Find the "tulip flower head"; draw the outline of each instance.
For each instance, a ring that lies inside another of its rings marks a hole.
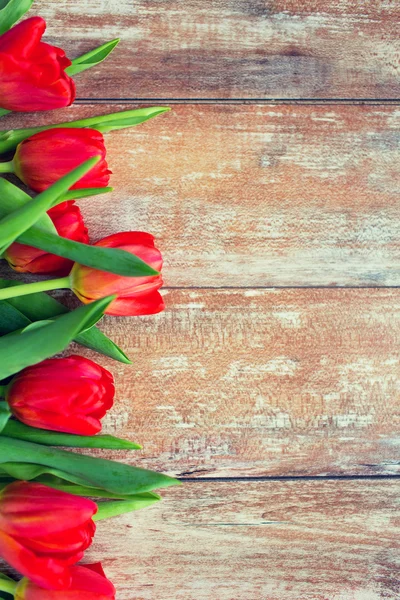
[[[18,272],[25,273],[36,273],[43,274],[52,273],[60,275],[67,275],[73,266],[73,262],[65,258],[51,254],[37,248],[15,242],[6,251],[4,257],[11,268]],[[89,243],[88,231],[85,226],[81,212],[79,208],[74,201],[67,201],[49,210],[48,213],[54,224],[58,233],[61,237],[82,243]]]
[[[75,263],[70,275],[71,288],[83,303],[88,303],[108,295],[118,295],[106,310],[106,314],[121,316],[129,316],[148,315],[158,313],[164,309],[164,302],[158,291],[163,282],[161,275],[138,277],[126,277],[94,269]],[[162,267],[162,257],[160,251],[154,246],[154,237],[148,233],[140,232],[122,232],[107,237],[97,242],[95,246],[117,248],[138,256],[155,270],[160,271]]]
[[[6,390],[6,400],[13,415],[28,426],[80,435],[93,435],[101,431],[101,419],[112,406],[115,392],[113,378],[111,373],[93,361],[77,355],[73,355],[69,357],[47,359],[35,365],[26,368],[13,378]]]
[[[70,568],[82,558],[86,549],[90,546],[95,530],[95,525],[92,519],[97,510],[97,505],[91,500],[53,489],[41,484],[22,481],[16,481],[3,489],[0,493],[0,556],[19,572],[39,586],[46,589],[66,589],[73,583]]]
[[[25,578],[20,581],[16,589],[15,600],[115,600],[115,589],[113,585],[106,577],[100,563],[95,564],[72,566],[70,570],[71,576],[71,586],[66,590],[59,591],[53,590],[46,590]]]
[[[64,71],[71,63],[63,50],[54,46],[40,42],[46,28],[46,22],[41,17],[32,17],[21,22],[0,36],[0,107],[12,111],[38,111],[54,109],[69,106],[75,100],[75,83]]]
[[[103,135],[96,130],[87,128],[56,128],[39,132],[21,142],[17,147],[13,162],[15,173],[25,184],[35,191],[42,192],[62,177],[91,157],[100,156],[101,160],[83,177],[70,189],[78,189],[94,187],[107,187],[111,173],[105,160],[106,152]]]

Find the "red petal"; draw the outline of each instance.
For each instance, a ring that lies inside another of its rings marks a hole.
[[[97,505],[91,500],[53,489],[41,484],[21,481],[17,481],[7,486],[0,494],[0,530],[12,535],[32,537],[63,532],[68,527],[85,527],[97,510]]]
[[[15,569],[25,576],[44,588],[57,589],[64,589],[68,588],[71,582],[71,575],[66,566],[62,562],[49,558],[38,557],[34,553],[27,549],[13,538],[0,531],[0,555]]]
[[[117,247],[133,245],[141,245],[150,246],[154,247],[154,236],[146,232],[138,231],[132,231],[127,232],[120,232],[106,237],[95,243],[96,246]]]
[[[155,314],[164,310],[165,306],[163,299],[159,292],[153,292],[153,293],[137,297],[125,298],[118,298],[114,300],[106,311],[106,314],[117,316],[141,316]]]
[[[34,70],[32,61],[23,59],[19,60],[11,55],[0,52],[0,63],[1,107],[14,111],[34,111],[49,110],[69,106],[75,100],[75,85],[72,79],[63,72],[53,83],[44,85],[40,78],[40,73]]]
[[[7,32],[0,36],[0,52],[8,53],[17,55],[23,58],[28,56],[38,45],[46,29],[46,23],[44,19],[40,17],[31,17],[21,22],[13,27]]]
[[[113,585],[105,576],[98,562],[99,567],[96,565],[80,565],[71,567],[70,571],[72,580],[70,588],[61,592],[49,590],[43,590],[31,582],[24,580],[21,581],[17,588],[16,600],[102,600],[115,600],[115,589]]]

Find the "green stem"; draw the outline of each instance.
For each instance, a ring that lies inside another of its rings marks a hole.
[[[13,580],[8,580],[1,578],[0,579],[0,590],[15,596],[15,594],[17,586],[17,582],[11,581]]]
[[[7,386],[5,385],[1,385],[0,388],[0,398],[5,398]]]
[[[65,288],[70,289],[70,280],[68,276],[60,278],[48,280],[27,284],[17,285],[1,289],[0,290],[0,300],[31,294],[33,293],[47,291]]]
[[[15,171],[13,160],[8,162],[0,162],[0,173],[14,173]]]

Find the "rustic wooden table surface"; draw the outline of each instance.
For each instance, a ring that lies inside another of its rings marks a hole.
[[[103,359],[116,375],[119,401],[105,423],[107,431],[141,442],[145,449],[130,460],[184,478],[185,486],[169,489],[160,505],[102,524],[90,558],[102,559],[121,600],[366,600],[400,598],[399,565],[400,287],[399,125],[400,3],[394,0],[36,0],[35,11],[48,19],[48,40],[65,48],[72,58],[117,35],[123,42],[105,63],[77,77],[78,101],[73,108],[56,113],[57,121],[148,105],[171,105],[173,111],[135,129],[108,134],[107,143],[115,193],[81,205],[94,240],[120,230],[144,229],[154,233],[165,258],[166,312],[151,318],[105,319],[104,330],[134,358],[133,368]],[[23,123],[49,122],[49,114],[23,117]],[[22,126],[21,118],[8,117],[3,125]]]

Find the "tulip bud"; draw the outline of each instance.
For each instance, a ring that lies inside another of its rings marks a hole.
[[[70,568],[71,578],[71,586],[66,590],[47,590],[42,588],[25,578],[20,581],[16,589],[15,600],[115,600],[115,589],[112,583],[107,579],[100,563],[74,566]]]
[[[47,359],[35,365],[26,368],[12,379],[6,390],[6,399],[13,415],[28,426],[80,435],[94,435],[102,429],[100,420],[112,406],[115,390],[111,373],[93,361],[77,355],[73,355],[69,357]]]
[[[38,111],[54,109],[69,106],[75,100],[75,85],[72,79],[65,73],[65,69],[71,64],[64,51],[54,46],[41,42],[41,38],[46,28],[44,19],[37,17],[33,17],[19,23],[7,32],[0,36],[0,107],[12,111]]]
[[[35,191],[42,192],[62,177],[91,157],[100,156],[101,160],[83,177],[75,184],[70,189],[78,189],[96,187],[107,187],[111,173],[105,160],[106,152],[103,135],[96,130],[87,128],[55,128],[42,131],[22,141],[17,147],[13,162],[15,173],[25,184]]]
[[[92,519],[97,510],[97,505],[90,500],[47,487],[43,484],[18,481],[5,487],[0,493],[0,556],[15,569],[38,585],[46,589],[67,589],[71,584],[73,578],[69,568],[80,560],[91,543],[95,530],[95,525]]]
[[[27,273],[36,273],[43,274],[52,273],[60,275],[67,275],[70,271],[73,265],[73,261],[46,252],[36,248],[15,242],[6,251],[4,257],[12,268],[18,272]],[[85,227],[82,215],[78,206],[72,200],[61,204],[49,210],[48,214],[52,220],[60,236],[78,242],[87,244],[89,240],[87,228]]]
[[[164,310],[164,302],[158,290],[163,283],[161,275],[138,277],[126,277],[94,269],[75,263],[70,275],[71,288],[83,303],[88,303],[108,295],[117,295],[116,299],[107,307],[106,314],[121,316],[133,316],[154,314]],[[122,232],[107,237],[97,242],[94,246],[117,248],[138,256],[155,270],[160,271],[162,266],[162,257],[160,251],[154,246],[154,237],[148,233],[140,232]]]

